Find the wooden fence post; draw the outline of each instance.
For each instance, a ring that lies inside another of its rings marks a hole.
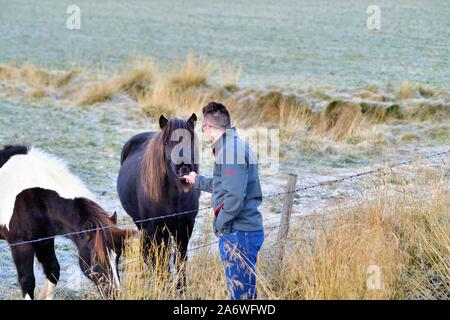
[[[292,212],[295,191],[296,187],[297,179],[297,174],[289,174],[287,184],[287,192],[285,196],[280,222],[278,235],[277,236],[277,251],[276,256],[277,260],[276,262],[281,267],[283,260],[286,239],[289,231],[289,225]]]

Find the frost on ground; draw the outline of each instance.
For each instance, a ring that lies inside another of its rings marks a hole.
[[[0,145],[11,143],[31,144],[39,147],[66,160],[73,172],[84,180],[93,192],[97,194],[102,205],[111,213],[115,211],[119,214],[119,225],[132,226],[131,220],[122,209],[116,193],[116,180],[119,167],[120,152],[125,141],[135,133],[157,129],[156,123],[148,118],[143,117],[140,110],[126,101],[115,101],[91,108],[85,108],[36,104],[10,100],[0,102]],[[424,123],[416,124],[384,124],[386,136],[393,135],[394,142],[386,143],[378,152],[368,152],[351,147],[341,149],[336,145],[333,149],[325,148],[319,150],[303,149],[293,144],[281,146],[280,169],[275,175],[261,175],[263,194],[267,195],[284,191],[288,173],[297,173],[299,187],[311,185],[318,182],[331,180],[399,161],[408,160],[419,156],[447,150],[448,146],[440,140],[416,141],[401,143],[395,138],[407,132],[432,130],[433,125]],[[371,176],[337,184],[326,185],[295,194],[293,219],[309,214],[315,213],[319,214],[330,207],[348,208],[353,202],[370,196],[371,189],[380,177]],[[76,299],[91,296],[94,289],[91,283],[79,273],[76,250],[69,240],[57,238],[57,255],[61,265],[62,275],[57,288],[56,297],[62,299]],[[11,260],[9,248],[1,248],[0,253],[0,299],[13,298],[20,298],[20,291],[17,283],[14,265]],[[261,208],[267,231],[279,223],[283,195],[265,199]],[[212,213],[208,210],[199,212],[190,249],[202,244],[204,224],[210,222]],[[212,156],[206,152],[200,169],[202,174],[209,175],[212,169]],[[437,166],[444,161],[448,162],[448,158],[438,158],[418,163],[422,166]],[[44,278],[41,267],[36,267],[37,291],[44,285]],[[202,193],[200,208],[207,207],[211,204],[209,195]],[[396,169],[403,174],[414,174],[414,166],[406,166]],[[276,233],[272,231],[266,245],[271,242]],[[215,240],[211,234],[211,241]]]

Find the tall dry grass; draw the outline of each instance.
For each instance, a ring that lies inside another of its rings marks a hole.
[[[163,114],[172,117],[185,117],[193,112],[200,113],[203,106],[212,100],[224,103],[231,111],[234,124],[243,127],[275,127],[280,129],[280,137],[285,143],[297,142],[311,146],[324,145],[336,142],[347,144],[359,144],[363,142],[380,141],[378,131],[373,129],[381,124],[402,121],[441,121],[449,118],[450,112],[448,107],[445,103],[448,92],[444,90],[435,90],[430,87],[403,82],[396,90],[384,90],[373,84],[366,87],[365,91],[356,93],[358,101],[351,98],[331,97],[330,93],[312,89],[302,94],[286,94],[279,91],[241,90],[238,86],[241,67],[230,64],[218,64],[189,54],[185,60],[163,65],[154,60],[143,57],[138,58],[120,68],[118,72],[111,74],[89,74],[76,67],[66,71],[48,71],[40,67],[29,64],[20,66],[0,65],[0,82],[6,83],[4,92],[7,96],[22,95],[26,98],[35,99],[51,97],[82,106],[90,106],[113,101],[117,97],[126,96],[140,106],[143,113],[152,118],[156,118]],[[427,103],[414,101],[416,92],[425,98],[442,99]],[[371,132],[376,132],[374,136],[370,136]]]
[[[410,83],[411,82],[405,81],[401,83],[397,92],[396,97],[399,99],[411,99],[414,95],[414,86]]]
[[[213,62],[198,58],[191,54],[189,54],[185,62],[181,62],[174,63],[173,70],[169,82],[171,84],[182,89],[204,87],[208,85],[207,82],[213,72],[215,67]]]
[[[160,77],[159,71],[159,67],[156,61],[142,57],[136,59],[132,62],[131,67],[127,68],[115,77],[113,79],[114,86],[117,91],[126,93],[136,100],[138,100],[146,94],[153,82]]]
[[[158,80],[148,92],[143,96],[138,101],[145,113],[152,118],[156,118],[163,114],[170,117],[185,117],[195,112],[199,113],[202,107],[208,103],[212,96],[196,89],[185,89],[181,90],[177,87],[171,86],[164,80]]]
[[[225,89],[232,92],[234,91],[238,91],[239,89],[238,85],[242,69],[240,66],[238,66],[228,63],[224,63],[218,67],[218,71],[217,75],[219,84]]]
[[[67,71],[48,71],[38,66],[28,63],[26,63],[21,66],[9,65],[0,65],[0,81],[12,81],[17,83],[24,82],[32,87],[41,88],[49,88],[47,87],[58,88],[67,85],[75,76],[81,72],[80,68],[74,67]]]
[[[334,101],[328,105],[320,115],[318,121],[317,129],[320,133],[329,137],[333,140],[342,140],[355,133],[360,131],[361,127],[365,122],[362,114],[360,105],[353,103],[345,103],[338,101]]]
[[[80,106],[87,106],[108,101],[112,99],[116,91],[116,88],[114,84],[110,82],[102,82],[98,83],[91,84],[86,86],[85,90],[85,94],[81,95],[79,99],[76,104]]]
[[[256,273],[260,299],[448,299],[450,290],[450,213],[448,176],[438,176],[425,170],[415,178],[398,176],[387,177],[379,181],[379,188],[371,192],[371,197],[363,200],[349,210],[339,209],[299,218],[293,222],[286,246],[283,265],[274,259],[276,245],[273,238],[268,237],[261,251]],[[191,253],[187,265],[187,284],[184,291],[177,290],[176,282],[180,275],[178,270],[169,275],[167,267],[169,260],[168,255],[153,251],[158,262],[155,268],[149,267],[140,260],[139,243],[134,243],[126,252],[126,261],[140,261],[136,264],[130,263],[125,265],[120,298],[125,299],[228,299],[222,263],[215,246],[208,246]],[[201,245],[210,243],[212,234],[208,222],[202,229]]]
[[[154,245],[150,250],[150,255],[155,262],[155,266],[149,266],[143,259],[143,244],[139,239],[127,247],[124,253],[125,263],[123,270],[123,275],[121,281],[122,288],[119,295],[119,299],[130,300],[151,300],[174,299],[177,297],[177,281],[181,274],[181,270],[176,270],[171,274],[169,267],[171,260],[171,249],[166,247],[159,248]],[[176,263],[177,259],[175,257],[175,264],[180,265]]]

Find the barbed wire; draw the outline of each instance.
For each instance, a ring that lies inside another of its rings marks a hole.
[[[271,234],[282,227],[285,226],[295,225],[297,227],[303,227],[308,219],[314,217],[322,219],[327,219],[331,218],[335,216],[343,216],[351,213],[355,210],[362,205],[362,202],[357,202],[352,205],[348,205],[344,207],[337,206],[332,213],[330,209],[328,213],[316,213],[317,210],[315,210],[311,213],[298,215],[293,219],[288,222],[275,225],[264,228],[264,238],[268,239]],[[276,239],[271,245],[273,249],[277,248],[281,242],[286,242],[294,240],[303,239],[309,239],[303,235],[300,237],[292,237],[287,235],[287,239]],[[198,246],[190,249],[186,250],[186,252],[196,251],[203,248],[210,247],[220,242],[217,239],[216,241]],[[143,258],[139,258],[123,263],[121,266],[121,270],[125,270],[125,267],[137,263],[145,261]]]
[[[43,237],[31,240],[23,241],[4,245],[0,247],[0,249],[7,247],[12,247],[26,244],[30,244],[34,243],[53,239],[57,237],[65,237],[77,235],[81,234],[86,233],[110,229],[116,225],[109,225],[105,226],[87,229],[55,235],[53,236]],[[143,219],[137,220],[133,222],[140,223],[170,218],[178,216],[205,210],[212,208],[210,206],[208,207],[201,208],[194,210],[190,210],[171,214],[162,216]]]
[[[357,173],[352,175],[337,179],[325,181],[311,185],[298,188],[292,191],[280,192],[263,196],[265,199],[278,196],[316,188],[323,185],[337,183],[382,172],[384,170],[390,170],[393,168],[413,163],[420,159],[412,159],[410,160],[396,163],[388,167],[380,168],[373,170]],[[357,205],[347,209],[342,212],[336,212],[325,214],[321,213],[321,214],[314,213],[298,216],[294,219],[284,224],[281,224],[267,228],[264,236],[266,238],[276,230],[282,227],[282,226],[296,224],[303,220],[302,227],[308,217],[316,216],[322,218],[337,215],[341,213],[347,213],[359,205],[358,203]],[[96,231],[104,229],[105,230],[110,228],[113,226],[106,226],[73,232],[52,236],[0,246],[0,248],[11,247],[29,243],[33,243],[53,239],[57,237],[62,237]],[[165,216],[136,220],[135,223],[141,223],[154,220],[164,219],[211,209],[213,207],[209,206],[195,210],[191,210],[173,213]],[[192,252],[215,245],[220,242],[217,240],[212,242],[189,249],[185,252]],[[124,271],[127,266],[142,261],[142,257],[134,260],[122,263],[119,268]],[[422,157],[422,160],[443,155],[450,153],[450,150],[437,153]],[[287,237],[286,241],[305,239],[304,237],[300,238],[295,237],[293,238]],[[273,245],[277,247],[279,240],[277,239]],[[10,267],[11,271],[16,268]]]
[[[424,160],[450,153],[450,149],[442,152],[436,153],[421,157],[421,159],[411,159],[406,161],[395,163],[390,166],[357,173],[337,179],[329,180],[306,186],[294,189],[294,190],[265,195],[261,198],[265,199],[278,196],[316,188],[328,184],[333,184],[381,172],[385,170],[413,163],[419,160]],[[111,228],[114,226],[111,225],[105,226],[93,228],[61,234],[29,240],[14,243],[10,243],[0,246],[0,249],[28,244],[54,239],[58,237],[65,237],[77,235],[85,233],[94,232],[102,230],[106,230]],[[199,211],[208,210],[213,207],[209,206],[194,210],[190,210],[168,214],[157,217],[142,219],[134,221],[136,223],[141,223],[158,220],[165,219],[187,214],[195,213]]]
[[[291,191],[284,191],[264,196],[267,198],[282,195],[293,193],[296,193],[300,191],[304,191],[315,188],[323,186],[328,184],[332,184],[354,179],[364,176],[371,175],[377,173],[381,173],[382,171],[409,164],[411,164],[420,160],[424,160],[435,157],[447,154],[450,154],[450,150],[436,153],[423,157],[420,159],[411,159],[407,161],[399,162],[387,167],[384,167],[354,174],[340,178],[321,182],[303,187],[297,188]]]
[[[193,248],[189,249],[186,250],[186,253],[195,251],[208,247],[210,247],[220,242],[217,240],[206,244],[203,244]],[[133,260],[122,263],[120,266],[120,267],[123,271],[127,266],[145,261],[141,256],[140,258],[134,259]]]
[[[348,213],[355,209],[361,203],[357,203],[356,205],[343,208],[337,208],[339,212],[322,213],[318,214],[318,213],[305,214],[298,216],[294,219],[286,223],[280,224],[266,228],[265,229],[264,237],[267,238],[276,230],[284,226],[288,226],[294,224],[296,224],[301,221],[305,222],[307,218],[315,217],[326,218],[333,216],[344,214]],[[320,185],[330,183],[336,183],[350,179],[367,175],[371,173],[381,172],[384,169],[391,169],[403,165],[415,162],[416,160],[409,160],[399,163],[397,163],[387,168],[382,168],[368,171],[356,174],[342,178],[338,179],[325,181],[317,184],[301,188],[296,189],[295,192],[298,192],[298,190],[305,190],[312,189]],[[203,248],[210,247],[220,242],[219,241],[215,241],[210,243],[198,246],[187,250],[186,252],[196,251]],[[126,263],[121,266],[123,268],[129,265],[137,263],[142,261],[142,259],[137,259],[133,260]],[[421,159],[426,159],[449,153],[450,153],[450,149],[449,151],[433,154]],[[292,193],[295,191],[291,191],[289,192],[281,192],[269,195],[264,196],[264,198]],[[274,247],[278,244],[279,240],[275,240]]]

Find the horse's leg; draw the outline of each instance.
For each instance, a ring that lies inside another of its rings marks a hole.
[[[190,237],[192,236],[193,226],[188,225],[183,231],[177,233],[176,240],[177,248],[179,253],[180,259],[178,266],[181,275],[177,283],[177,289],[184,290],[186,285],[186,271],[187,251]]]
[[[171,245],[171,235],[169,231],[165,227],[162,229],[157,231],[155,240],[157,245],[158,251],[158,258],[160,259],[159,263],[161,266],[159,271],[160,271],[166,280],[169,280],[170,275],[170,271],[171,252],[172,254]]]
[[[55,253],[54,242],[54,238],[49,240],[35,243],[33,246],[35,250],[38,261],[42,264],[46,278],[46,282],[43,290],[41,293],[40,299],[44,300],[52,300],[54,296],[54,290],[59,279],[60,275],[60,267]]]
[[[1,226],[0,227],[0,240],[7,240],[8,236],[6,235],[8,235],[8,231],[5,227]]]
[[[153,262],[151,257],[152,238],[148,231],[144,229],[143,230],[143,254],[144,261],[147,265],[150,262],[154,263]],[[150,261],[149,259],[150,256]]]
[[[13,259],[17,270],[19,285],[20,283],[23,298],[29,300],[34,299],[35,279],[33,270],[34,256],[34,250],[32,244],[22,244],[11,248]]]
[[[158,228],[157,230],[151,233],[146,230],[144,237],[144,260],[147,264],[151,264],[154,268],[157,263],[157,259],[163,257],[162,254],[169,251],[170,236],[168,233]],[[165,251],[160,251],[163,247]],[[160,252],[155,252],[158,250]]]

